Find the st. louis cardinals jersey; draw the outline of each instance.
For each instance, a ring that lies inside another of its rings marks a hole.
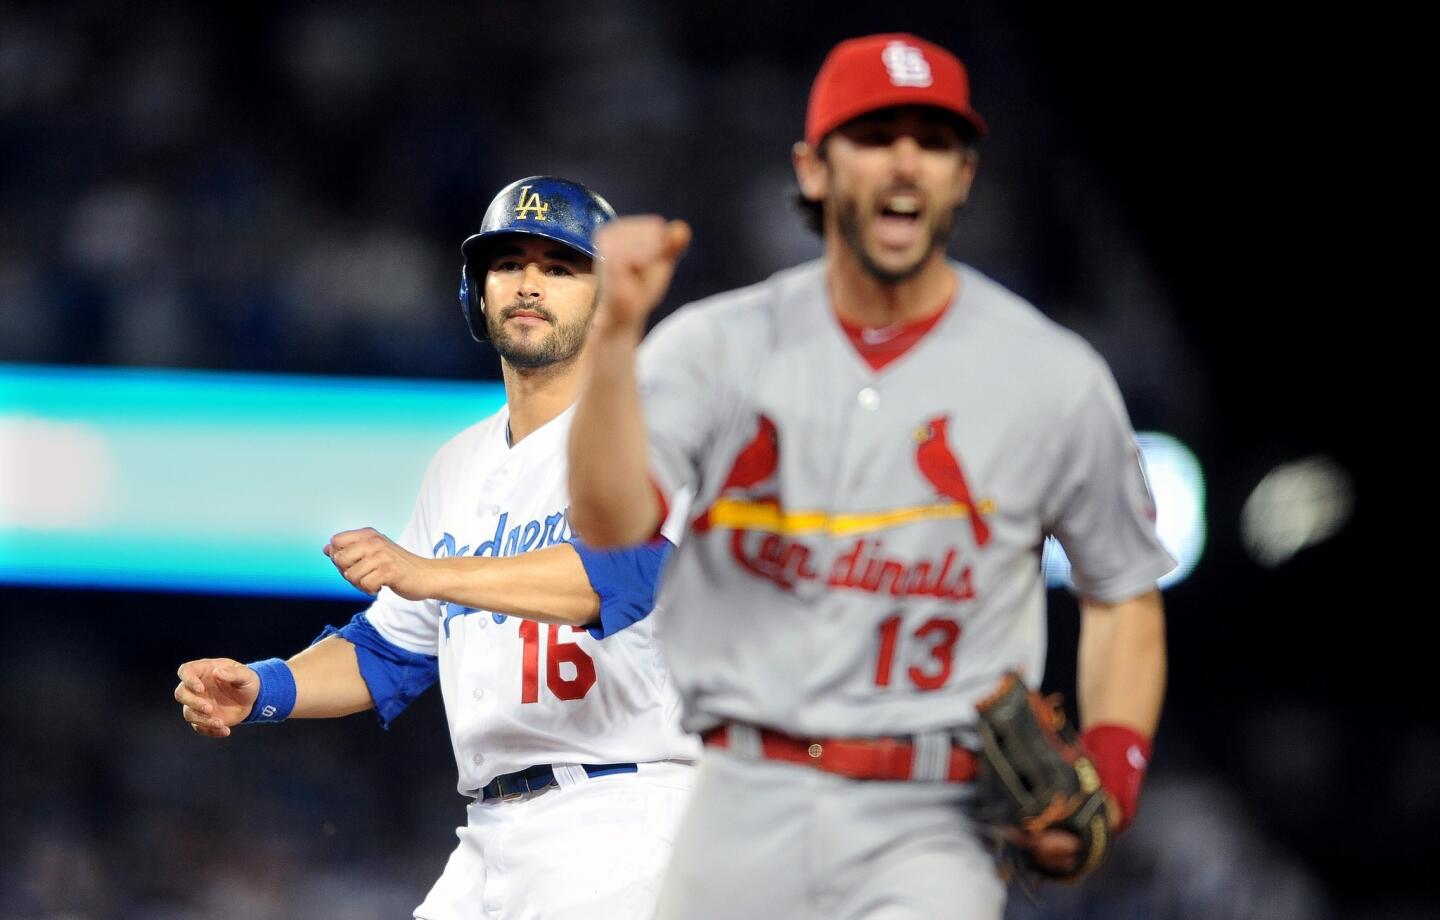
[[[1107,365],[1088,345],[979,272],[952,262],[960,281],[954,302],[912,350],[875,372],[849,342],[827,298],[821,261],[789,269],[760,284],[684,307],[658,327],[641,347],[639,379],[649,435],[651,471],[664,494],[695,487],[688,530],[669,566],[659,603],[667,610],[668,663],[686,701],[687,728],[700,731],[724,719],[748,722],[799,735],[867,736],[915,733],[974,723],[974,703],[1011,667],[1039,682],[1046,645],[1041,550],[1046,534],[1056,534],[1070,557],[1078,590],[1100,603],[1142,595],[1175,563],[1156,538],[1153,506],[1127,415]]]
[[[698,743],[679,729],[679,699],[660,664],[653,615],[600,641],[584,629],[540,623],[436,601],[406,601],[386,588],[365,615],[384,639],[415,654],[436,656],[462,794],[473,794],[496,776],[544,763],[598,764],[696,758]],[[507,441],[508,407],[464,431],[441,448],[428,468],[413,514],[398,543],[421,556],[511,556],[570,540],[565,447],[573,407],[511,447]]]

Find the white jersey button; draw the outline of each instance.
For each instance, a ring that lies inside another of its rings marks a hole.
[[[477,688],[472,691],[472,695],[475,700],[479,700],[483,698],[484,694],[484,690],[480,688]]]
[[[874,411],[879,407],[880,401],[880,394],[874,388],[866,387],[859,391],[857,398],[858,403],[860,407],[868,411]]]
[[[482,765],[484,761],[484,758],[482,754],[476,753],[478,754],[473,755],[472,760],[473,765],[478,766]]]

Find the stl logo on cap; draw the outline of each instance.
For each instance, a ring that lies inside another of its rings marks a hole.
[[[933,81],[931,69],[920,48],[897,40],[886,44],[881,56],[893,86],[929,87]]]
[[[928,106],[950,112],[968,126],[970,134],[977,139],[988,133],[985,123],[970,105],[969,80],[963,64],[951,51],[909,33],[884,33],[843,40],[828,53],[815,79],[807,108],[804,139],[812,147],[817,147],[825,136],[850,120],[880,109],[901,106]]]
[[[532,215],[539,221],[545,221],[549,208],[549,204],[541,201],[538,192],[531,192],[527,198],[530,186],[521,186],[515,210],[517,219],[522,220],[528,219]]]

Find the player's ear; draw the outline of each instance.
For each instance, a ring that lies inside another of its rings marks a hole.
[[[961,151],[961,159],[955,180],[956,202],[957,207],[966,203],[978,168],[979,152],[972,146],[964,146]]]
[[[823,202],[828,197],[829,175],[828,165],[818,149],[812,147],[803,141],[799,141],[792,146],[792,161],[800,191],[806,199],[816,202]]]

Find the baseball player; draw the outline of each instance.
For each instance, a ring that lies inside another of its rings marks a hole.
[[[205,659],[182,664],[175,696],[196,733],[226,738],[238,723],[338,716],[373,708],[385,726],[438,678],[443,693],[462,794],[474,798],[445,871],[413,916],[427,920],[474,918],[634,918],[651,917],[674,831],[691,785],[700,744],[679,729],[679,700],[658,663],[651,611],[656,575],[670,545],[663,539],[619,552],[597,552],[571,540],[564,447],[586,356],[586,334],[596,301],[593,231],[615,214],[602,198],[577,183],[551,177],[530,177],[506,186],[489,205],[480,231],[463,243],[461,302],[474,338],[491,341],[501,356],[507,405],[442,446],[428,468],[413,515],[397,542],[369,528],[338,533],[323,550],[346,580],[376,597],[368,610],[290,659],[243,665],[231,659]]]
[[[662,298],[690,236],[688,226],[654,217],[621,218],[599,234],[602,300],[592,332],[592,379],[580,399],[570,436],[572,521],[593,545],[623,545],[656,534],[675,495],[696,488],[689,526],[661,587],[667,660],[684,701],[684,723],[709,745],[661,899],[662,918],[1000,918],[1006,891],[976,813],[976,707],[1011,669],[1038,685],[1045,656],[1045,588],[1039,559],[1045,535],[1056,534],[1069,554],[1082,601],[1078,704],[1115,828],[1132,820],[1162,700],[1165,665],[1162,604],[1155,581],[1175,563],[1156,538],[1151,502],[1126,412],[1107,365],[1081,340],[969,265],[947,260],[943,245],[977,171],[975,143],[988,129],[971,104],[966,71],[951,52],[914,36],[889,33],[848,40],[831,50],[814,83],[793,164],[806,208],[823,236],[824,256],[749,287],[680,308],[638,348],[647,315]],[[1056,873],[1074,867],[1079,837],[1041,827],[1014,836],[1037,865]]]

